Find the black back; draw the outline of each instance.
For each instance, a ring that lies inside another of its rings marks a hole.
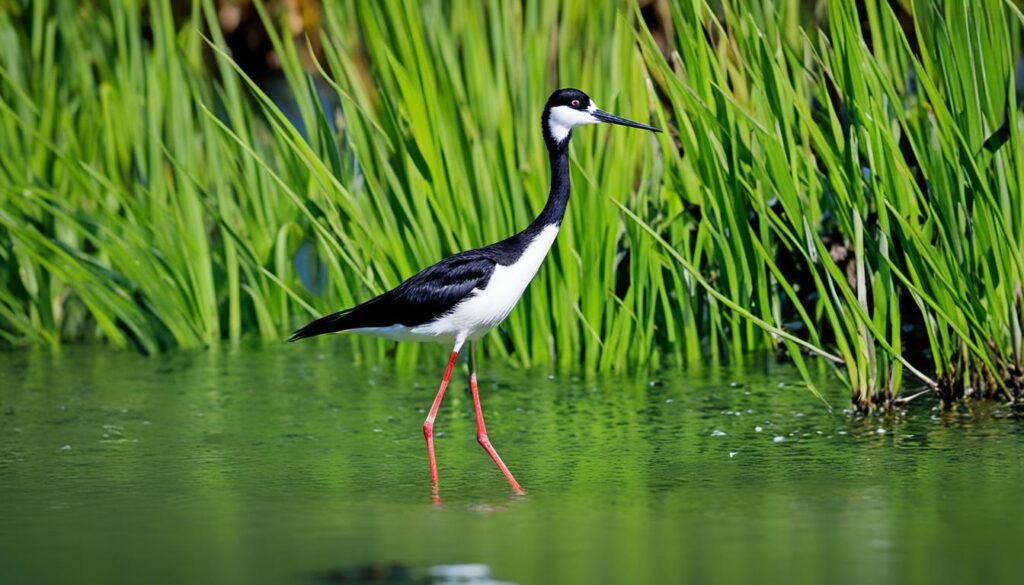
[[[477,288],[483,288],[493,273],[497,260],[484,253],[486,248],[462,252],[448,257],[411,277],[393,289],[350,309],[331,314],[310,323],[292,334],[290,341],[322,334],[369,327],[385,327],[396,325],[411,327],[427,323],[445,314]]]
[[[536,219],[524,230],[506,239],[482,248],[456,253],[421,271],[392,289],[355,307],[317,319],[292,334],[288,341],[353,329],[399,325],[413,327],[431,322],[445,315],[475,290],[485,288],[497,265],[507,266],[516,262],[536,236],[548,225],[560,225],[565,213],[570,191],[570,176],[568,146],[571,135],[558,142],[550,135],[548,122],[551,108],[563,105],[587,109],[591,99],[581,91],[572,88],[555,91],[545,106],[542,116],[542,127],[551,167],[551,188],[546,205]]]

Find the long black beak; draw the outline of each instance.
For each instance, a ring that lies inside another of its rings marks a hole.
[[[649,130],[655,132],[661,132],[660,129],[626,119],[620,117],[603,111],[598,109],[596,109],[590,112],[590,114],[602,122]]]

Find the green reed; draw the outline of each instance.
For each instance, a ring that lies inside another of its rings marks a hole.
[[[774,349],[790,357],[811,385],[814,364],[831,365],[860,408],[889,403],[904,388],[937,390],[949,400],[968,394],[1016,396],[1021,387],[1022,207],[1019,194],[1024,168],[1012,82],[1022,16],[1011,2],[902,2],[831,3],[814,11],[798,0],[765,3],[668,1],[661,46],[633,4],[570,2],[325,2],[318,39],[291,38],[273,10],[257,2],[302,121],[298,126],[233,62],[220,33],[214,4],[203,0],[175,22],[168,0],[146,3],[103,2],[93,11],[56,0],[17,3],[0,18],[0,334],[8,343],[52,345],[83,338],[152,352],[251,336],[278,341],[303,321],[377,294],[446,254],[498,240],[525,226],[547,198],[548,170],[539,128],[540,107],[555,86],[580,86],[604,109],[669,129],[659,136],[617,128],[584,128],[574,134],[570,212],[550,260],[486,350],[522,364],[546,363],[595,370],[742,358],[751,351]],[[389,343],[348,338],[359,356],[393,351]],[[312,64],[300,55],[307,42],[323,48]],[[418,345],[397,348],[400,362],[416,359]]]
[[[228,57],[211,2],[197,3],[186,22],[173,23],[168,2],[154,2],[147,9],[115,2],[88,13],[63,2],[36,3],[0,17],[7,56],[1,75],[4,169],[2,230],[8,249],[3,272],[2,331],[7,340],[57,344],[66,339],[105,339],[115,346],[136,345],[150,352],[170,346],[195,347],[248,334],[278,340],[302,321],[376,294],[446,254],[506,237],[529,222],[547,196],[548,169],[539,131],[539,109],[554,85],[585,86],[607,109],[640,119],[649,119],[653,97],[636,43],[632,13],[613,7],[556,6],[540,1],[476,11],[473,3],[331,3],[325,6],[321,70],[340,110],[325,112],[292,40],[277,32],[272,38],[303,120],[304,136]],[[576,136],[571,213],[551,261],[489,349],[523,363],[552,362],[610,368],[655,359],[657,343],[652,299],[669,300],[669,285],[658,270],[644,269],[645,251],[630,252],[629,237],[614,201],[631,204],[656,189],[656,143],[646,134],[600,128]],[[316,295],[302,285],[296,260],[299,250],[324,283]],[[383,351],[388,345],[352,341],[366,351]],[[262,17],[278,32],[273,13],[261,7]],[[564,32],[551,38],[534,32],[554,28]],[[595,48],[582,54],[571,50],[577,44]]]
[[[969,2],[912,5],[916,54],[889,3],[867,1],[860,15],[852,4],[830,3],[820,27],[794,35],[776,26],[778,13],[749,12],[743,2],[728,3],[717,13],[702,1],[671,4],[679,51],[666,59],[646,31],[640,34],[645,56],[666,95],[685,151],[699,155],[667,157],[667,188],[677,176],[679,197],[697,198],[701,225],[712,245],[682,267],[716,274],[713,286],[746,311],[777,327],[789,326],[816,347],[838,353],[838,372],[859,408],[892,401],[908,372],[914,385],[937,390],[948,400],[969,391],[1014,396],[1020,391],[1021,202],[1015,194],[1020,180],[1018,116],[1011,90],[1014,58],[1019,52],[1020,15],[1008,4],[989,2],[975,10]],[[907,324],[925,330],[929,348],[909,347],[902,338]],[[736,347],[758,344],[740,324],[723,329]],[[670,262],[678,246],[673,226],[647,226],[663,236]],[[802,370],[804,349],[775,333],[767,342],[784,344]],[[784,15],[797,12],[799,3],[789,2],[777,8]]]

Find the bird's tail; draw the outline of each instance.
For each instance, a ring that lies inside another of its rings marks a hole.
[[[324,316],[311,322],[293,333],[288,339],[289,343],[302,339],[329,333],[340,332],[353,327],[350,317],[352,309],[338,312]]]

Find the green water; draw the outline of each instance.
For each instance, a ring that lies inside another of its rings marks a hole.
[[[1024,490],[1021,419],[1007,408],[989,407],[974,413],[942,414],[926,398],[898,417],[865,420],[826,411],[785,367],[765,364],[628,378],[584,378],[484,365],[480,387],[492,441],[527,490],[527,496],[514,499],[500,474],[476,443],[472,407],[461,371],[439,415],[437,444],[443,508],[432,507],[421,425],[444,363],[442,353],[425,359],[420,373],[397,373],[386,365],[355,367],[340,344],[327,342],[144,357],[94,348],[0,354],[0,583],[352,583],[361,575],[389,575],[393,582],[424,582],[429,572],[456,571],[468,577],[433,582],[484,583],[470,573],[514,583],[1018,583],[1024,581]]]

